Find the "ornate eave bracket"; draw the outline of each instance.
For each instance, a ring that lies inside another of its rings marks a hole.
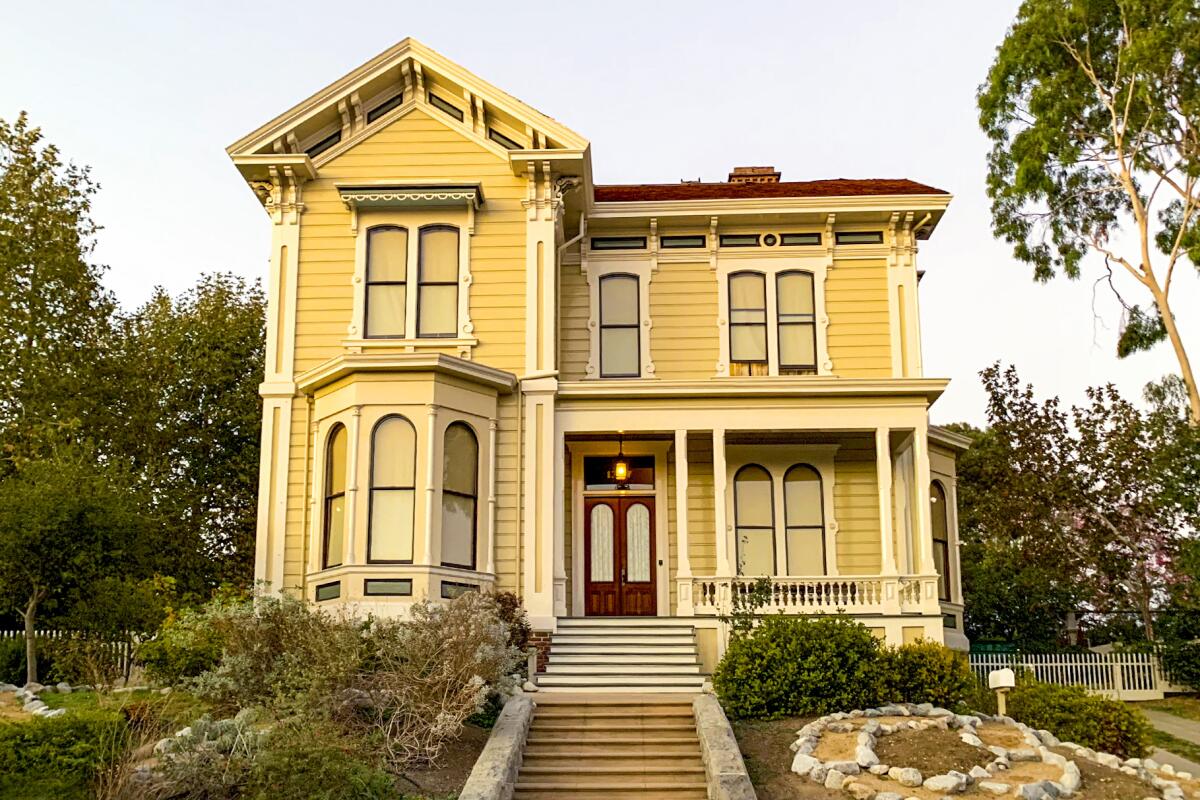
[[[420,208],[442,206],[466,206],[468,214],[468,234],[473,236],[475,229],[475,212],[481,208],[484,202],[482,187],[478,184],[432,185],[338,186],[339,197],[350,212],[351,232],[358,232],[358,210],[366,208]]]

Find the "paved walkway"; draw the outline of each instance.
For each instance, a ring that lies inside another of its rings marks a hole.
[[[1142,708],[1142,712],[1155,728],[1172,736],[1200,745],[1200,721],[1191,720],[1166,713]],[[1152,758],[1160,763],[1170,764],[1178,770],[1190,771],[1195,775],[1200,775],[1200,764],[1157,747],[1152,754]]]

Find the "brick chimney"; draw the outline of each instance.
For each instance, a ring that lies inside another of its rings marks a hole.
[[[744,166],[734,168],[728,176],[728,182],[741,184],[750,183],[780,183],[781,173],[771,166]]]

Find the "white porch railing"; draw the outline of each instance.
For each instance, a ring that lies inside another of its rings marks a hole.
[[[936,576],[871,576],[857,575],[832,577],[769,577],[771,584],[769,598],[761,613],[842,613],[853,614],[916,613],[940,614]],[[679,611],[681,615],[693,614],[701,616],[729,614],[732,610],[734,597],[747,597],[754,589],[756,579],[745,577],[732,578],[698,577],[682,581],[679,594]]]

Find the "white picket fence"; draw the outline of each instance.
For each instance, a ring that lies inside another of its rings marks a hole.
[[[118,664],[122,675],[126,676],[130,674],[133,658],[132,647],[129,642],[109,642],[104,645],[110,650]],[[73,632],[60,630],[37,630],[34,635],[41,641],[49,641],[65,639],[77,635]],[[24,630],[0,630],[0,640],[19,639],[23,640],[25,636]]]
[[[1147,653],[1131,653],[1060,652],[1037,654],[971,653],[969,659],[972,670],[986,686],[989,671],[1004,668],[1029,671],[1041,682],[1062,685],[1080,686],[1094,693],[1125,701],[1160,700],[1168,692],[1185,691],[1182,687],[1172,685],[1165,676],[1157,656]]]

